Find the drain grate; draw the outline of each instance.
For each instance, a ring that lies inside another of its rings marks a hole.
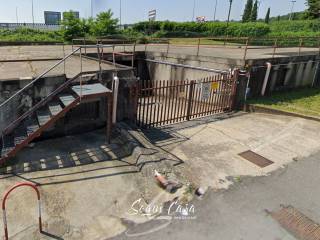
[[[241,153],[238,155],[249,161],[262,168],[266,167],[274,163],[270,160],[254,152],[249,150]]]
[[[312,220],[291,206],[286,206],[288,207],[283,207],[281,210],[274,212],[271,213],[271,216],[280,223],[281,226],[297,238],[303,240],[320,240],[320,225],[316,223]]]

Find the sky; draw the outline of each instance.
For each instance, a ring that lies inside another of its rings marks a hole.
[[[207,21],[214,19],[214,11],[216,0],[121,0],[122,6],[122,23],[134,23],[140,21],[144,21],[148,19],[148,10],[157,9],[157,20],[188,21],[192,21],[194,1],[196,2],[195,12],[195,16],[206,16]],[[44,23],[44,11],[59,11],[61,12],[70,10],[79,11],[82,18],[86,18],[91,16],[91,0],[33,0],[34,8],[34,17],[36,23]],[[18,22],[32,22],[32,0],[0,0],[1,5],[0,12],[0,22],[17,22],[18,15]],[[259,18],[264,18],[268,7],[271,7],[271,16],[283,15],[289,13],[291,9],[291,0],[260,0]],[[92,0],[94,12],[94,14],[110,9],[114,12],[114,16],[119,18],[120,14],[120,0]],[[241,19],[245,4],[247,0],[233,0],[231,15],[231,19],[237,20]],[[216,19],[221,20],[226,20],[229,4],[229,0],[217,0],[217,8]],[[296,0],[294,7],[294,11],[301,11],[305,9],[305,0]]]

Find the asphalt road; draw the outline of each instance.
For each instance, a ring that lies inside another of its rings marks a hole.
[[[118,236],[112,239],[139,239],[187,240],[195,239],[200,240],[204,239],[231,240],[265,240],[286,240],[295,239],[292,235],[282,228],[265,210],[275,211],[280,209],[280,204],[287,205],[292,205],[315,222],[320,223],[320,152],[304,159],[299,159],[285,167],[274,172],[270,176],[256,177],[250,177],[238,178],[235,184],[227,190],[217,191],[209,190],[201,201],[199,198],[194,201],[195,213],[196,219],[182,220],[178,219],[172,220],[168,226],[162,221],[156,220],[143,224],[130,226],[128,232]]]

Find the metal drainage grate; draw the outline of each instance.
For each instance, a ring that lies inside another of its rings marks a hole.
[[[262,168],[266,167],[274,163],[270,160],[265,158],[260,155],[255,153],[255,152],[249,150],[241,153],[238,155],[249,161]]]
[[[320,240],[320,225],[316,223],[312,220],[291,206],[286,206],[288,207],[284,207],[280,210],[275,212],[271,212],[271,216],[280,223],[280,225],[297,238],[303,240]]]

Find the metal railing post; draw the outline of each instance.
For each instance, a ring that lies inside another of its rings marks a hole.
[[[170,41],[168,41],[167,48],[166,56],[168,56],[169,52],[170,45]]]
[[[99,81],[101,81],[102,77],[102,71],[101,62],[102,64],[101,58],[101,54],[100,49],[101,45],[97,45],[97,52],[98,58],[99,62],[98,60],[99,68]]]
[[[63,58],[65,58],[65,46],[63,42]],[[64,61],[64,74],[66,74],[66,61]]]
[[[319,50],[318,54],[320,57],[320,38],[318,38],[318,46]]]
[[[188,122],[191,118],[192,110],[193,94],[194,90],[195,82],[193,79],[190,83],[190,85],[188,97],[187,113],[187,120]]]
[[[274,43],[273,54],[272,53],[272,58],[274,58],[276,52],[278,40],[277,38]]]
[[[301,49],[303,44],[303,40],[304,39],[300,38],[299,49],[299,57],[301,54]]]
[[[115,46],[114,45],[112,46],[113,52],[113,63],[115,69],[116,67],[115,54]]]
[[[87,55],[86,41],[86,38],[84,36],[84,41],[85,51],[85,55]]]
[[[83,69],[82,62],[82,48],[80,48],[80,75],[81,73],[80,78],[80,102],[82,98],[82,73]]]
[[[199,37],[198,41],[197,50],[197,56],[199,56],[200,48],[201,39]]]
[[[244,54],[244,57],[243,59],[245,62],[246,58],[248,49],[249,39],[250,38],[247,38],[246,43]]]
[[[132,60],[132,67],[134,67],[134,62],[135,58],[134,60],[135,56],[136,46],[136,42],[135,42],[133,47]]]

